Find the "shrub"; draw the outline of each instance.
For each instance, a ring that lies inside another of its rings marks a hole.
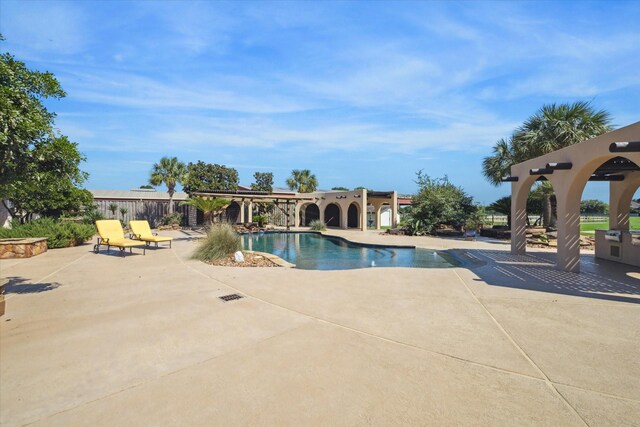
[[[168,214],[162,217],[160,221],[161,226],[162,225],[178,225],[182,224],[183,214],[179,212],[175,212],[172,214]]]
[[[220,223],[212,226],[208,232],[206,237],[195,250],[192,258],[204,261],[214,260],[223,258],[241,249],[240,235],[235,231],[231,225],[224,223]]]
[[[462,188],[456,186],[449,182],[447,177],[433,179],[419,171],[416,182],[419,187],[419,191],[412,199],[413,203],[406,217],[405,222],[409,231],[413,234],[419,235],[424,234],[435,234],[441,225],[448,225],[456,228],[465,223],[469,216],[477,211],[477,207],[473,203],[472,197],[468,196]]]
[[[326,230],[326,224],[320,220],[318,219],[310,222],[310,228],[313,230],[318,231],[322,231]]]
[[[49,249],[60,248],[79,245],[92,238],[97,231],[93,225],[65,222],[60,222],[50,218],[41,218],[21,225],[18,221],[12,222],[12,228],[8,229],[0,228],[0,238],[16,238],[47,237],[47,245]]]
[[[85,211],[83,216],[82,217],[82,223],[90,225],[94,225],[97,220],[101,220],[105,219],[105,217],[103,213],[98,210],[95,206],[92,206]]]

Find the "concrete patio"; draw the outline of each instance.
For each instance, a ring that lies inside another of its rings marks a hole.
[[[7,426],[34,425],[435,425],[640,425],[640,272],[635,268],[583,256],[582,273],[566,273],[553,269],[553,254],[542,250],[519,256],[510,255],[508,244],[494,241],[469,241],[382,235],[378,232],[336,231],[328,232],[369,243],[408,244],[447,251],[465,260],[465,267],[445,269],[376,268],[341,271],[309,271],[292,269],[215,267],[188,259],[195,242],[178,231],[172,248],[151,249],[128,257],[91,253],[92,245],[52,251],[31,259],[0,260],[0,276],[10,279],[6,289],[7,312],[0,320],[0,423]],[[225,303],[217,297],[238,292],[246,298]]]

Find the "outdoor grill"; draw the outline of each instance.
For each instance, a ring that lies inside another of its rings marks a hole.
[[[605,233],[605,240],[619,242],[623,241],[622,240],[622,232],[618,230],[607,230]]]

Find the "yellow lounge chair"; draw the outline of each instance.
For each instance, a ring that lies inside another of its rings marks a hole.
[[[151,243],[155,243],[157,248],[159,242],[169,242],[170,249],[173,237],[162,236],[158,236],[157,233],[152,233],[148,221],[144,220],[135,220],[129,222],[129,224],[133,238],[144,241],[148,244]]]
[[[97,244],[94,247],[94,252],[98,253],[101,245],[106,245],[109,253],[111,245],[120,249],[123,258],[125,253],[127,246],[130,250],[132,254],[132,247],[143,247],[143,256],[145,253],[146,243],[136,240],[125,238],[122,226],[119,220],[99,220],[95,222],[99,235]]]

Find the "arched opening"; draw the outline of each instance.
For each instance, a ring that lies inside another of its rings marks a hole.
[[[583,236],[595,237],[596,230],[614,229],[619,230],[635,230],[640,229],[640,207],[637,201],[640,197],[639,187],[640,181],[640,166],[626,157],[617,156],[604,161],[594,169],[582,193],[580,209],[580,229]]]
[[[233,201],[226,209],[225,216],[227,222],[232,223],[237,223],[239,219],[240,215],[240,206],[237,202]]]
[[[369,203],[367,206],[367,228],[375,228],[376,224],[376,210],[373,204]]]
[[[359,206],[355,203],[351,203],[348,209],[347,216],[347,224],[348,228],[358,228],[359,226]]]
[[[324,212],[325,222],[327,226],[340,227],[340,209],[338,205],[331,203],[326,207]]]
[[[390,204],[386,203],[385,203],[381,205],[380,218],[380,227],[391,227],[392,223],[393,223],[392,218],[392,213]]]
[[[552,248],[557,247],[557,200],[553,186],[546,176],[542,175],[536,179],[538,180],[530,187],[526,202],[526,233],[528,242],[536,246],[546,246]]]
[[[311,222],[320,218],[320,213],[319,209],[317,205],[312,203],[305,206],[302,210],[302,214],[300,220],[300,226],[309,226]]]

